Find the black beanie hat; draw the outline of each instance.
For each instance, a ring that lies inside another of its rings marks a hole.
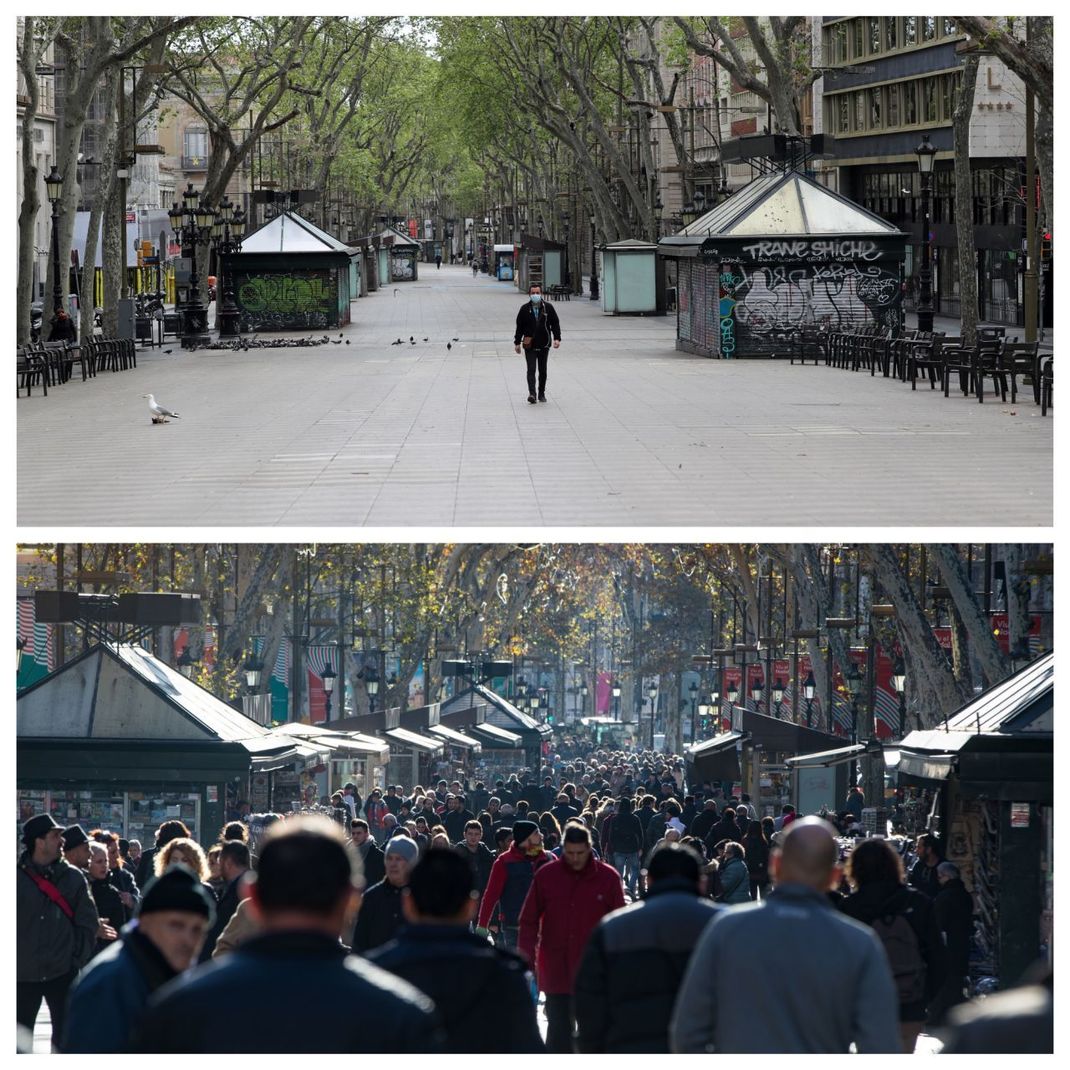
[[[538,825],[533,821],[525,819],[521,819],[514,822],[513,827],[513,833],[514,843],[519,847],[526,839],[539,830]]]
[[[215,906],[212,894],[189,868],[177,863],[170,866],[160,875],[147,884],[141,900],[138,916],[157,911],[179,911],[198,914],[208,919],[210,925],[215,919]]]

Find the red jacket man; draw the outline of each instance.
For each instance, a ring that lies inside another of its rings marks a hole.
[[[477,924],[480,935],[485,935],[495,917],[496,906],[500,917],[500,943],[513,951],[517,946],[520,914],[536,871],[555,860],[542,847],[542,836],[535,822],[524,819],[515,822],[513,828],[514,840],[510,847],[495,858],[481,901]]]
[[[594,858],[589,829],[572,823],[565,828],[561,859],[542,868],[536,873],[520,915],[519,950],[535,967],[539,988],[546,994],[547,1027],[547,1051],[572,1053],[571,991],[589,937],[601,918],[624,905],[622,882],[618,873],[613,867]]]

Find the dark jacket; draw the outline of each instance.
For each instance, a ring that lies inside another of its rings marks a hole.
[[[241,897],[239,893],[239,887],[243,874],[228,883],[219,898],[216,910],[216,918],[206,937],[198,962],[205,962],[209,960],[217,939],[236,910]]]
[[[385,855],[381,848],[375,843],[373,839],[369,836],[364,845],[358,849],[363,861],[364,887],[368,889],[385,878]]]
[[[455,843],[463,838],[465,824],[469,821],[474,820],[475,815],[467,809],[449,811],[442,816],[441,823],[449,836],[451,843]]]
[[[65,1033],[60,1049],[65,1053],[118,1053],[128,1051],[132,1034],[139,1023],[152,993],[177,976],[156,945],[140,933],[136,921],[125,928],[120,939],[113,942],[80,973],[71,992]]]
[[[469,849],[466,843],[462,840],[454,845],[454,850],[471,865],[473,876],[474,888],[481,896],[487,885],[494,860],[494,856],[483,842],[478,843],[474,852]]]
[[[107,878],[100,880],[89,880],[90,891],[97,909],[98,916],[102,921],[107,918],[107,923],[118,931],[126,924],[126,911],[119,897],[119,893]],[[94,953],[99,953],[115,942],[97,939]]]
[[[405,925],[395,939],[369,953],[368,960],[411,983],[434,1001],[439,1021],[445,1026],[447,1039],[443,1050],[449,1054],[544,1052],[525,964],[519,955],[496,948],[486,940],[455,925]]]
[[[567,820],[580,816],[577,808],[566,803],[562,803],[554,806],[549,812],[554,816],[563,831]]]
[[[608,843],[604,843],[604,852],[610,856],[615,853],[629,854],[642,852],[644,835],[642,826],[634,813],[627,814],[615,813],[609,826],[610,833]]]
[[[742,843],[743,838],[731,816],[723,816],[712,828],[704,841],[711,853],[714,846],[722,840],[729,840]]]
[[[125,918],[124,923],[132,919],[136,913],[140,900],[140,892],[132,872],[124,866],[109,869],[108,881],[120,892],[126,892],[133,897],[134,903],[132,907],[124,907]]]
[[[699,896],[693,886],[676,877],[652,886],[645,899],[608,915],[597,925],[587,945],[576,978],[573,995],[573,1009],[578,1028],[578,1052],[637,1053],[669,1053],[669,1025],[675,1000],[694,947],[707,924],[723,909]]]
[[[353,950],[362,953],[380,946],[393,938],[403,923],[402,908],[402,889],[383,879],[364,893],[363,900],[357,917],[352,944]]]
[[[25,851],[18,863],[15,931],[16,941],[17,981],[43,982],[77,972],[94,954],[99,917],[83,871],[61,859],[44,869],[35,866]],[[73,912],[73,921],[41,891],[25,870],[30,869],[52,881]]]
[[[937,865],[929,866],[923,859],[918,858],[911,867],[908,880],[909,885],[926,895],[930,900],[934,900],[939,893],[941,888],[937,875]]]
[[[914,931],[926,970],[923,999],[900,1004],[900,1021],[923,1021],[926,1016],[926,1005],[941,986],[945,971],[945,961],[941,936],[932,902],[920,892],[896,882],[876,882],[859,889],[844,899],[841,906],[843,913],[870,926],[878,919],[903,914]]]
[[[155,846],[143,849],[138,861],[136,870],[134,874],[135,881],[139,888],[144,888],[148,882],[154,875],[154,857],[158,848]]]
[[[529,301],[521,307],[517,315],[514,339],[514,345],[521,345],[522,337],[530,335],[533,339],[531,350],[546,349],[551,346],[551,337],[557,340],[561,340],[561,329],[556,309],[543,297],[540,310],[536,313],[534,305]]]
[[[762,836],[750,836],[745,838],[744,845],[746,856],[746,863],[751,879],[760,882],[768,882],[770,878],[768,873],[769,845]]]
[[[442,1037],[430,1000],[408,983],[354,955],[347,955],[340,942],[318,932],[269,932],[255,937],[227,956],[201,966],[163,987],[151,1000],[133,1047],[138,1052],[219,1053],[424,1053],[440,1051]],[[314,1005],[315,1022],[308,1016]]]
[[[973,900],[960,878],[955,878],[944,883],[933,904],[937,923],[944,937],[947,971],[958,979],[967,973],[973,929]]]
[[[719,870],[722,890],[721,895],[721,901],[727,904],[744,903],[750,901],[750,877],[746,864],[742,858],[731,858],[722,864]]]

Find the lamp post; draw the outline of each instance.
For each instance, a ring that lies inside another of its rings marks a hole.
[[[259,686],[263,668],[263,663],[252,653],[247,659],[243,668],[246,680],[247,690],[251,693],[255,693]]]
[[[52,214],[51,249],[53,276],[53,318],[61,311],[63,306],[63,293],[60,274],[58,235],[58,208],[62,195],[64,179],[54,163],[51,170],[45,181],[47,195],[51,205]]]
[[[726,686],[726,697],[731,707],[734,707],[739,693],[739,687],[734,681],[730,681]]]
[[[26,640],[20,636],[17,637],[17,676],[21,670],[21,664],[23,656],[23,651],[25,646]]]
[[[191,264],[188,296],[182,306],[183,330],[181,341],[182,348],[194,348],[209,341],[207,319],[207,308],[202,304],[198,285],[197,262],[197,243],[209,240],[215,213],[189,181],[182,195],[181,207],[176,201],[168,213],[172,228],[184,250],[189,248]]]
[[[332,696],[337,677],[337,674],[329,663],[324,670],[321,677],[325,696],[325,719],[328,723],[331,720]]]
[[[614,680],[612,688],[612,694],[614,702],[614,721],[620,721],[620,705],[621,687],[618,681]]]
[[[374,713],[375,707],[375,699],[379,689],[379,679],[377,674],[374,669],[371,672],[365,675],[365,685],[369,698],[369,711]]]
[[[688,689],[691,705],[691,737],[693,743],[696,736],[696,724],[697,698],[699,690],[697,682],[692,681]]]
[[[783,698],[785,687],[784,681],[779,678],[775,678],[772,687],[772,698],[774,705],[774,711],[775,715],[779,720],[780,714],[780,708]]]
[[[650,703],[650,749],[654,751],[655,745],[654,741],[655,731],[655,710],[658,691],[657,686],[652,683],[648,688],[648,695]]]
[[[220,337],[234,337],[240,335],[240,314],[234,298],[232,267],[229,260],[231,256],[241,251],[241,240],[245,232],[246,220],[241,208],[234,205],[226,195],[220,205],[212,231],[212,237],[222,276],[223,303],[220,312]]]
[[[540,213],[537,218],[537,222],[538,234],[539,238],[544,238],[544,218]]]
[[[589,688],[587,684],[583,683],[580,688],[580,692],[582,700],[582,710],[581,717],[586,717],[586,710],[587,700],[589,693]]]
[[[901,739],[905,731],[906,708],[905,703],[905,690],[906,674],[903,659],[900,655],[895,661],[892,672],[893,685],[898,695],[899,703],[898,729],[897,738]]]
[[[845,675],[845,682],[852,700],[852,727],[851,734],[852,744],[858,744],[858,702],[863,680],[857,665],[852,661],[851,667]],[[857,759],[852,759],[850,767],[851,784],[853,788],[857,783]]]
[[[563,284],[566,288],[570,286],[571,279],[570,274],[570,212],[566,209],[561,212],[564,229],[564,243],[565,247],[564,264],[564,273]]]
[[[599,299],[599,282],[597,272],[597,258],[595,224],[595,217],[593,213],[590,216],[591,240],[591,266],[590,289],[590,300],[594,301]]]
[[[763,684],[761,680],[755,680],[751,687],[751,697],[755,705],[755,713],[759,712],[763,694]]]
[[[803,692],[807,704],[806,711],[806,724],[808,728],[812,726],[812,706],[816,691],[816,683],[811,669],[803,685]]]
[[[930,230],[930,209],[932,189],[932,180],[936,149],[931,143],[928,135],[924,135],[921,142],[915,150],[921,181],[922,207],[922,259],[919,274],[919,297],[917,307],[918,331],[933,331],[933,309]]]

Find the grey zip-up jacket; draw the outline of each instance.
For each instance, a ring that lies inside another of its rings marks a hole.
[[[847,1053],[853,1042],[859,1053],[901,1053],[896,989],[883,947],[873,930],[835,911],[826,897],[806,886],[789,884],[776,887],[763,902],[736,906],[721,912],[705,930],[690,961],[673,1014],[670,1032],[673,1051],[680,1053]]]
[[[17,877],[16,917],[17,980],[21,982],[45,982],[82,969],[94,953],[99,917],[84,874],[62,858],[45,869],[35,866],[25,851],[19,861]],[[31,868],[39,875],[51,880],[74,912],[73,922],[63,910],[42,892],[23,869]]]

